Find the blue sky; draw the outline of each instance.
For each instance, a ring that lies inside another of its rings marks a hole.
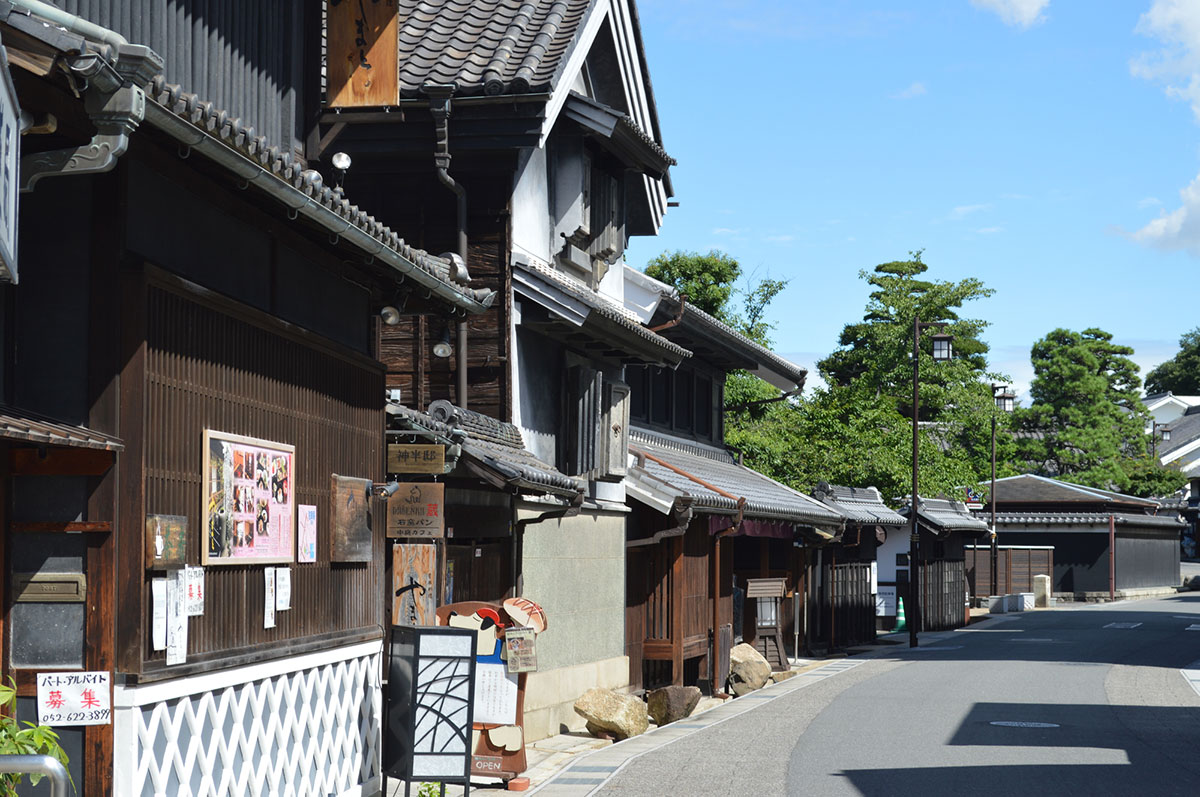
[[[639,9],[665,146],[680,163],[672,172],[679,207],[671,209],[659,237],[634,239],[627,260],[639,268],[662,250],[718,248],[738,258],[750,276],[791,280],[773,307],[775,350],[807,366],[834,348],[842,325],[861,317],[868,291],[858,272],[922,248],[930,276],[941,279],[981,278],[996,294],[966,307],[966,315],[986,319],[993,364],[1025,392],[1032,373],[1027,357],[1031,343],[1052,329],[1100,326],[1134,349],[1144,371],[1175,353],[1180,334],[1200,324],[1195,300],[1200,224],[1200,5],[1196,0],[988,0],[783,2],[775,0],[641,0]]]

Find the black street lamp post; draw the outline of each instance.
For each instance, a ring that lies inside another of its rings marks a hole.
[[[948,322],[922,322],[914,316],[913,337],[912,460],[912,488],[910,510],[909,596],[911,618],[906,618],[909,627],[910,647],[918,647],[918,631],[921,621],[921,611],[919,595],[919,564],[918,560],[919,544],[918,515],[919,495],[918,489],[919,473],[919,346],[921,330],[932,327],[943,329]],[[940,332],[931,336],[933,343],[933,360],[938,361],[950,360],[953,351],[952,336]]]
[[[997,417],[998,411],[1009,412],[1013,411],[1015,396],[1007,385],[992,384],[991,388],[994,401],[993,415],[991,421],[991,486],[990,490],[991,508],[991,535],[990,558],[991,581],[989,595],[996,595],[998,591],[998,559],[996,517],[996,439]]]

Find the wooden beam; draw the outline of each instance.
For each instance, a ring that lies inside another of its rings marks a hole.
[[[336,108],[395,106],[399,101],[398,18],[395,3],[365,3],[343,2],[329,5],[327,11],[327,53],[326,66],[328,79],[327,107]]]
[[[63,448],[56,447],[47,449],[24,448],[15,448],[10,450],[9,461],[10,472],[14,475],[102,476],[111,468],[115,460],[114,452],[100,449],[80,448]]]
[[[76,522],[14,522],[10,524],[10,529],[15,532],[112,532],[112,522],[106,521],[78,521]]]

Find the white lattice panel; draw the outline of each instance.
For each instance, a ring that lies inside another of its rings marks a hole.
[[[116,775],[119,793],[149,797],[225,797],[229,795],[264,797],[296,797],[342,795],[380,778],[380,728],[381,724],[380,645],[341,650],[355,655],[339,659],[318,655],[292,660],[303,667],[281,672],[279,663],[184,679],[166,686],[123,689],[117,710],[130,713],[117,723],[116,750],[132,750],[124,768],[118,763]],[[189,680],[202,688],[165,699],[155,699],[187,690]]]

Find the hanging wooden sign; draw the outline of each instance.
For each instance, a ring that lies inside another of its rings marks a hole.
[[[188,521],[187,516],[169,515],[146,515],[146,569],[161,569],[181,567],[186,564],[186,548]]]
[[[387,449],[388,458],[387,463],[388,474],[428,474],[439,475],[445,472],[445,447],[441,445],[407,444],[388,444]]]
[[[399,488],[395,494],[388,499],[387,524],[387,533],[389,537],[412,537],[439,538],[444,536],[444,483],[400,483]]]
[[[332,108],[396,106],[399,99],[398,16],[396,0],[327,0],[327,106]]]

